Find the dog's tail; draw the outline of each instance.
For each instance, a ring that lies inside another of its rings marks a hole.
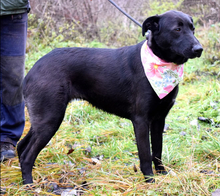
[[[26,78],[24,78],[22,82],[22,92],[25,104],[26,107],[25,97],[25,93],[26,85]]]

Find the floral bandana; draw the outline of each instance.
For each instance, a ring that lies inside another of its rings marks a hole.
[[[141,49],[141,59],[144,69],[146,75],[152,87],[160,99],[164,98],[167,94],[168,95],[183,78],[183,73],[184,65],[177,65],[173,63],[168,63],[156,56],[148,46],[146,41],[143,45]]]

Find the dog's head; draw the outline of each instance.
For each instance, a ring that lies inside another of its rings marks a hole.
[[[150,30],[148,37],[148,45],[157,56],[164,60],[168,62],[173,62],[177,64],[181,64],[185,62],[190,58],[200,57],[202,53],[203,49],[201,45],[194,35],[195,28],[193,24],[193,19],[188,15],[182,12],[176,11],[168,11],[163,14],[150,17],[145,20],[142,26],[142,31],[143,37],[147,31]]]

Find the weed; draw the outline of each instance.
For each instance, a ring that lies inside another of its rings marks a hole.
[[[156,184],[145,184],[143,176],[138,166],[139,162],[133,129],[131,122],[113,115],[108,114],[95,108],[86,102],[79,100],[72,101],[68,106],[64,120],[58,131],[48,144],[41,152],[37,158],[33,172],[35,187],[28,189],[22,185],[21,174],[18,159],[17,157],[9,160],[1,164],[1,187],[6,189],[6,195],[55,195],[55,190],[57,186],[64,189],[68,187],[80,189],[87,195],[182,195],[209,195],[220,186],[220,128],[217,126],[220,121],[220,91],[219,78],[218,74],[211,74],[220,72],[219,66],[213,66],[213,62],[207,61],[206,54],[201,59],[191,60],[185,64],[185,80],[180,84],[180,88],[176,103],[167,117],[166,122],[168,128],[164,134],[163,153],[163,161],[166,168],[169,172],[167,176],[155,175]],[[36,42],[30,49],[26,59],[27,72],[39,58],[56,47],[71,47],[75,46],[98,47],[104,47],[104,45],[96,41],[89,43],[76,43],[72,41],[60,42],[61,36],[47,44]],[[26,111],[26,123],[24,132],[22,138],[26,135],[31,125]],[[197,117],[203,117],[208,119],[212,119],[212,123],[199,121]],[[52,188],[47,184],[52,183]]]

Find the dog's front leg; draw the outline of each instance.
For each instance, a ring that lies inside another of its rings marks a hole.
[[[134,129],[137,143],[139,159],[140,159],[140,166],[141,170],[145,177],[147,183],[148,182],[154,182],[154,179],[152,178],[153,174],[152,165],[152,160],[150,147],[149,134],[149,125],[144,118],[145,117],[137,117],[133,122]]]
[[[167,173],[163,165],[161,160],[162,154],[162,149],[163,135],[163,131],[165,123],[165,117],[160,118],[162,119],[155,119],[151,124],[150,128],[151,134],[152,152],[152,159],[154,163],[157,173],[166,174],[168,174]]]

